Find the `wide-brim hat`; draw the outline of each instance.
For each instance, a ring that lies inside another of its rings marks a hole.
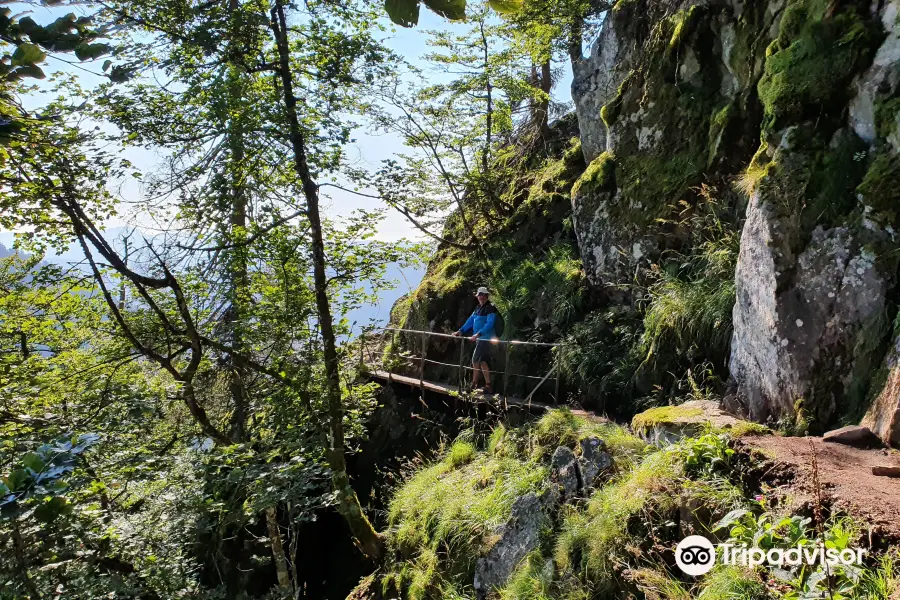
[[[490,295],[489,294],[489,289],[483,286],[478,288],[475,294],[476,296],[480,294]]]

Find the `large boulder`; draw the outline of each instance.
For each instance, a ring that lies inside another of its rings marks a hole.
[[[896,447],[900,447],[900,334],[894,337],[893,344],[886,358],[883,370],[887,372],[884,382],[862,421],[862,425],[866,426],[886,444]]]
[[[773,210],[774,198],[763,188],[753,194],[742,236],[736,276],[736,302],[733,316],[734,330],[730,368],[737,387],[737,398],[752,419],[763,422],[770,417],[777,419],[801,409],[797,401],[816,406],[815,419],[826,423],[834,413],[846,377],[854,370],[854,351],[858,336],[864,325],[880,317],[885,306],[887,282],[875,265],[875,256],[860,243],[847,228],[815,229],[807,246],[796,256],[785,243],[794,228]]]
[[[746,46],[757,34],[747,27],[728,3],[685,2],[619,2],[608,14],[589,57],[574,62],[572,92],[581,131],[582,147],[588,168],[572,189],[573,223],[587,278],[594,285],[617,289],[651,266],[666,248],[683,245],[685,232],[672,224],[684,210],[683,201],[692,202],[706,171],[722,159],[728,130],[738,124],[743,107],[739,92],[753,84],[745,65],[755,49]],[[728,152],[730,160],[746,151],[731,146]]]
[[[753,188],[748,206],[736,275],[736,298],[730,371],[736,392],[728,408],[742,411],[755,420],[788,420],[799,429],[822,430],[837,419],[858,420],[877,391],[872,385],[890,332],[889,294],[897,279],[897,196],[899,159],[890,137],[896,134],[900,77],[900,38],[896,32],[897,0],[874,4],[874,14],[851,5],[841,7],[840,18],[827,11],[814,17],[832,28],[831,32],[795,25],[812,22],[801,2],[789,2],[758,92],[767,112],[761,148],[747,172]],[[792,41],[816,35],[841,36],[851,30],[862,33],[850,45],[822,45],[835,57],[802,55]],[[829,69],[829,86],[798,86],[784,82],[803,78],[816,64]],[[873,420],[887,422],[885,397]],[[803,108],[814,104],[823,108],[815,119]]]
[[[510,519],[495,530],[494,543],[485,555],[477,560],[474,578],[474,587],[478,598],[485,598],[491,591],[504,585],[517,566],[527,555],[538,547],[541,530],[547,520],[547,512],[551,503],[548,494],[540,497],[532,492],[516,499],[513,505]]]
[[[726,430],[737,429],[744,424],[742,420],[730,414],[721,408],[718,402],[707,400],[692,400],[679,405],[659,407],[646,410],[633,418],[631,425],[634,433],[648,443],[659,446],[675,443],[686,437],[695,437],[710,427]]]

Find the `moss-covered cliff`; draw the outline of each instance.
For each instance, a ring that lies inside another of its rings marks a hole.
[[[507,337],[569,341],[563,360],[566,397],[612,413],[627,414],[644,405],[670,403],[675,397],[722,396],[729,408],[793,431],[819,431],[838,423],[866,422],[885,440],[900,441],[900,407],[895,389],[894,321],[898,259],[896,202],[900,193],[900,39],[897,1],[773,0],[764,2],[619,0],[607,14],[591,53],[574,64],[573,92],[579,129],[568,120],[557,126],[554,143],[519,160],[503,194],[516,211],[501,227],[485,232],[482,252],[464,252],[450,246],[440,248],[417,292],[395,308],[395,320],[417,329],[454,330],[474,305],[470,294],[476,285],[490,285],[508,324]],[[455,364],[458,359],[449,348],[431,348]],[[539,362],[526,355],[516,367],[527,370]]]

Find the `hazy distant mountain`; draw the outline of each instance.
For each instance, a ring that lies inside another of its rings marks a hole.
[[[392,290],[385,290],[380,293],[376,304],[365,306],[353,311],[346,315],[349,321],[357,323],[355,330],[373,321],[383,324],[387,324],[391,308],[396,300],[417,287],[424,274],[424,269],[404,268],[392,264],[388,268],[387,278],[398,282],[398,286]],[[83,261],[84,257],[79,248],[73,247],[62,254],[48,254],[45,258],[45,262],[53,264],[66,265]],[[11,256],[16,253],[11,248],[14,242],[14,234],[7,232],[0,232],[0,258]],[[114,246],[119,246],[118,240],[127,230],[123,228],[113,228],[105,232],[107,239],[111,240]]]

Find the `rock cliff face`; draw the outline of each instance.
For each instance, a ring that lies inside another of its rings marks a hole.
[[[394,320],[415,329],[454,330],[470,311],[475,286],[491,285],[511,339],[570,340],[562,361],[564,391],[586,405],[625,416],[639,406],[680,402],[696,393],[698,372],[710,372],[731,411],[796,432],[818,432],[836,425],[864,422],[885,441],[900,443],[900,327],[896,327],[900,238],[900,0],[618,0],[606,14],[590,55],[574,62],[572,90],[578,120],[562,119],[540,151],[523,158],[501,193],[512,211],[495,230],[484,232],[486,260],[445,244],[438,251],[420,288],[397,306]],[[510,368],[515,374],[546,369],[547,357],[519,354]],[[459,347],[435,343],[428,351],[440,362],[457,363]],[[454,380],[455,372],[427,371],[428,378]],[[457,235],[451,220],[444,237]],[[415,351],[415,339],[401,342]]]
[[[819,429],[837,421],[858,421],[863,415],[882,439],[896,442],[900,433],[896,372],[897,338],[893,326],[898,260],[898,201],[900,197],[900,33],[897,0],[847,1],[832,0],[682,1],[620,0],[608,14],[590,55],[575,65],[572,89],[587,169],[572,191],[573,222],[587,277],[593,286],[612,287],[645,277],[653,264],[665,264],[668,250],[690,243],[686,232],[670,225],[675,215],[696,205],[700,186],[739,191],[722,199],[746,209],[735,276],[729,405],[761,421],[771,419]]]

